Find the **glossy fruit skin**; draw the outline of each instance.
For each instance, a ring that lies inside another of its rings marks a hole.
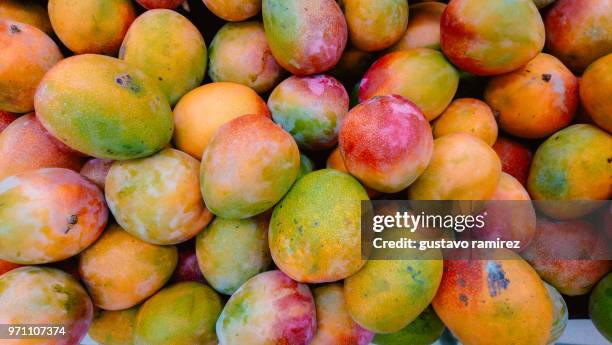
[[[409,10],[409,19],[407,29],[399,41],[389,48],[389,51],[393,51],[406,50],[414,48],[428,48],[440,50],[440,23],[442,15],[447,5],[439,2],[430,2],[428,3],[419,3],[410,5]]]
[[[221,299],[209,286],[195,282],[181,282],[162,289],[142,305],[138,313],[134,333],[134,345],[200,344],[208,345],[217,344],[217,338],[215,334],[215,323],[222,309]]]
[[[178,150],[167,148],[150,157],[127,161],[116,161],[112,166],[106,178],[105,196],[110,209],[119,225],[129,233],[148,243],[163,245],[175,244],[186,241],[195,236],[210,222],[213,216],[205,206],[199,191],[199,162],[189,155]]]
[[[522,185],[526,187],[533,154],[531,150],[527,146],[506,137],[499,136],[492,147],[498,155],[502,165],[502,171],[516,178]]]
[[[0,180],[9,176],[36,169],[56,167],[79,171],[83,162],[81,155],[71,149],[51,135],[39,122],[34,114],[28,114],[20,117],[11,123],[4,131],[0,132]]]
[[[332,169],[337,170],[344,173],[350,174],[345,164],[340,151],[339,147],[336,147],[329,155],[326,161],[326,169]],[[362,184],[370,198],[373,199],[381,195],[381,193]]]
[[[612,263],[608,260],[602,260],[610,257],[610,250],[607,246],[607,241],[604,234],[599,233],[592,224],[581,220],[559,221],[552,221],[538,218],[536,234],[530,246],[524,250],[521,254],[531,265],[543,279],[552,285],[561,293],[571,296],[583,295],[588,293],[598,281],[612,269]]]
[[[140,5],[147,9],[174,9],[180,6],[184,1],[185,0],[136,0]]]
[[[271,93],[267,103],[272,115],[272,119],[292,135],[300,148],[311,150],[319,150],[331,148],[337,143],[337,138],[340,125],[349,108],[349,97],[343,85],[335,78],[325,75],[317,75],[315,76],[299,77],[293,76],[280,83]]]
[[[109,159],[94,158],[87,161],[82,167],[80,171],[80,174],[87,178],[95,184],[102,190],[106,189],[105,188],[105,183],[107,175],[114,161]]]
[[[191,91],[181,98],[174,109],[174,114],[175,131],[173,141],[176,148],[191,155],[196,159],[201,160],[204,150],[219,127],[233,119],[248,114],[257,114],[270,117],[270,113],[264,100],[253,90],[246,86],[240,84],[227,82],[216,82],[203,85]]]
[[[610,313],[612,306],[612,273],[608,273],[596,286],[591,295],[589,305],[589,314],[595,325],[599,331],[607,340],[612,341],[612,316]]]
[[[589,65],[600,57],[609,53],[612,48],[612,23],[609,19],[609,14],[612,10],[612,0],[588,0],[577,2],[569,0],[557,0],[548,10],[545,17],[546,37],[546,48],[553,55],[559,58],[564,64],[577,73],[581,72]]]
[[[207,8],[217,16],[228,21],[242,21],[258,14],[261,9],[261,0],[203,0],[203,1]]]
[[[243,219],[262,213],[276,204],[290,188],[297,177],[300,168],[298,147],[291,136],[265,116],[259,115],[245,115],[231,121],[219,128],[203,155],[200,172],[200,183],[202,195],[209,210],[217,216],[230,219]]]
[[[612,148],[612,136],[595,126],[584,124],[577,124],[566,128],[554,134],[539,147],[534,156],[528,179],[528,190],[533,200],[603,200],[610,199],[612,195],[612,176],[609,172],[612,164],[608,159]],[[551,204],[543,205],[542,211],[555,219],[567,219],[576,218],[591,212],[596,205],[589,203],[582,205],[575,203]]]
[[[269,223],[269,215],[265,215],[241,220],[230,220],[217,217],[212,222],[196,239],[197,262],[209,284],[217,291],[227,295],[231,295],[244,283],[252,277],[267,270],[272,261],[270,255],[267,235]]]
[[[356,179],[347,174],[332,169],[322,169],[311,173],[297,180],[291,190],[274,209],[270,222],[269,243],[272,257],[276,265],[291,278],[300,282],[311,283],[333,282],[350,276],[359,270],[365,262],[361,259],[360,230],[361,200],[369,200],[366,192]]]
[[[313,297],[307,285],[297,283],[280,271],[276,270],[262,273],[250,279],[235,292],[225,306],[216,324],[216,331],[220,344],[249,344],[256,345],[279,344],[304,345],[309,344],[316,330],[316,312]]]
[[[339,136],[339,146],[342,157],[348,171],[369,187],[379,191],[391,193],[400,191],[415,181],[423,172],[431,159],[433,148],[433,139],[428,121],[415,104],[400,96],[376,96],[353,108],[344,119]]]
[[[134,308],[116,311],[107,311],[99,309],[95,312],[92,324],[88,332],[89,336],[95,341],[101,344],[108,345],[133,345],[134,329],[139,308],[140,307],[132,307]]]
[[[121,310],[133,307],[152,295],[169,280],[177,264],[177,251],[175,246],[158,246],[144,242],[126,232],[117,225],[113,224],[108,227],[100,239],[80,255],[79,262],[79,272],[96,306],[106,310]],[[121,266],[121,270],[116,269]]]
[[[38,88],[35,97],[35,106],[38,118],[47,130],[65,144],[78,151],[99,158],[104,158],[125,160],[148,156],[162,149],[170,140],[173,130],[172,113],[165,96],[155,81],[143,72],[121,60],[100,55],[86,54],[64,59],[45,75]]]
[[[361,50],[366,51],[379,51],[387,48],[399,40],[406,30],[408,22],[408,2],[400,0],[342,0],[340,4],[343,10],[346,19],[349,32],[349,38],[352,45]]]
[[[102,54],[112,56],[116,56],[126,32],[136,16],[132,3],[128,0],[87,0],[75,2],[68,0],[50,0],[48,4],[49,17],[54,31],[65,46],[76,54]]]
[[[317,330],[310,344],[315,345],[342,344],[368,345],[374,336],[374,333],[363,328],[353,321],[348,313],[342,285],[337,283],[314,287],[313,291],[317,314]]]
[[[534,57],[543,49],[545,38],[544,25],[541,17],[536,7],[531,0],[498,1],[493,4],[487,0],[453,0],[447,7],[441,19],[441,46],[445,55],[459,68],[470,73],[482,76],[503,74],[518,69]]]
[[[417,318],[427,307],[431,302],[435,295],[442,278],[443,268],[442,260],[419,259],[415,260],[369,260],[361,270],[344,281],[345,296],[348,310],[353,319],[364,328],[379,333],[391,333],[399,331]],[[434,257],[441,257],[439,252]]]
[[[6,19],[31,25],[39,29],[49,35],[53,34],[53,32],[46,8],[34,1],[28,0],[5,0],[0,3],[0,19]]]
[[[91,300],[79,282],[69,275],[59,270],[45,267],[30,266],[17,269],[0,276],[0,310],[2,310],[0,317],[2,324],[49,324],[65,326],[66,337],[46,339],[44,344],[53,345],[67,345],[80,344],[91,324],[93,316],[93,309]],[[30,340],[17,339],[13,340],[3,340],[3,344],[11,345],[41,343],[38,339],[35,343]]]
[[[17,113],[25,113],[34,110],[34,94],[39,83],[47,71],[64,57],[53,40],[37,28],[30,25],[10,20],[0,19],[0,42],[3,47],[3,52],[0,56],[0,110]]]
[[[494,193],[501,174],[501,164],[493,149],[480,139],[469,134],[463,133],[453,133],[434,140],[434,151],[429,165],[421,176],[410,186],[409,193],[409,200],[488,200]],[[452,161],[449,157],[453,157]]]
[[[585,108],[590,118],[600,127],[612,134],[612,94],[609,93],[612,88],[612,52],[598,59],[590,65],[585,71],[580,80],[580,98],[582,106]]]
[[[553,322],[552,326],[551,333],[548,339],[548,344],[554,344],[563,334],[567,326],[568,320],[568,311],[567,306],[564,300],[562,295],[551,285],[545,282],[544,283],[545,287],[546,287],[553,306]]]
[[[208,73],[213,82],[233,82],[245,85],[260,93],[268,92],[280,81],[285,73],[273,56],[266,38],[263,24],[254,22],[227,23],[217,32],[211,43],[209,57],[210,63]]]
[[[0,110],[0,133],[11,123],[15,120],[17,119],[17,115],[13,113]]]
[[[300,76],[322,73],[333,67],[339,60],[346,45],[348,31],[346,21],[338,4],[333,0],[296,0],[288,2],[284,0],[263,0],[262,9],[263,20],[267,38],[273,55],[281,66],[293,74]]]
[[[459,79],[459,75],[457,71],[440,52],[426,48],[416,48],[408,50],[390,53],[378,59],[368,70],[361,81],[359,91],[359,101],[362,102],[375,96],[394,95],[400,95],[417,105],[429,121],[439,116],[450,103],[457,90]]]
[[[546,288],[535,271],[524,261],[514,253],[515,257],[509,260],[495,260],[491,258],[484,260],[453,260],[445,261],[445,270],[440,287],[433,303],[436,313],[453,334],[464,344],[489,344],[493,343],[508,344],[545,344],[550,334],[553,318],[553,307]],[[505,257],[512,257],[510,251],[500,252]],[[473,331],[476,324],[480,325],[477,332]]]
[[[188,241],[178,246],[179,253],[177,266],[174,272],[171,280],[172,282],[195,281],[203,284],[207,284],[206,280],[204,277],[198,264],[195,245],[195,241]]]
[[[474,135],[478,137],[490,145],[494,144],[497,138],[498,129],[496,120],[490,107],[485,103],[477,99],[471,98],[461,98],[453,101],[436,120],[433,125],[433,134],[435,138],[452,133],[462,132]]]
[[[436,314],[432,307],[430,306],[423,311],[416,319],[398,332],[386,334],[377,334],[372,342],[377,345],[402,345],[406,344],[417,345],[431,345],[441,336],[444,330],[445,326]]]
[[[516,136],[526,138],[544,138],[565,127],[572,121],[578,105],[578,79],[556,58],[552,55],[541,53],[522,67],[510,73],[494,77],[488,84],[485,90],[484,98],[494,111],[499,114],[498,119],[501,128],[505,131]]]
[[[6,178],[0,182],[0,202],[3,206],[0,210],[0,259],[22,264],[41,264],[59,261],[74,256],[86,248],[98,238],[106,225],[108,213],[102,192],[91,182],[72,170],[57,168],[47,168],[32,170]]]

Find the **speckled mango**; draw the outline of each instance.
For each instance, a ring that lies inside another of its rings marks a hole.
[[[131,25],[120,48],[119,58],[138,68],[156,80],[172,105],[176,104],[183,95],[200,85],[204,77],[207,65],[207,50],[203,37],[195,26],[186,18],[175,11],[164,9],[155,9],[146,12],[138,17]]]
[[[600,127],[612,134],[612,52],[598,59],[590,65],[585,71],[580,80],[580,96],[581,104],[585,109],[592,120]]]
[[[345,164],[340,151],[339,147],[337,147],[328,155],[326,162],[326,168],[330,169],[334,169],[345,173],[350,174]],[[366,186],[364,187],[368,195],[372,199],[378,197],[382,193]]]
[[[439,2],[428,2],[410,5],[409,10],[409,21],[406,31],[399,41],[389,48],[390,51],[394,51],[405,50],[413,48],[428,48],[440,50],[440,23],[442,15],[447,5]]]
[[[47,168],[32,170],[0,180],[0,252],[0,259],[22,264],[41,264],[59,261],[76,255],[95,241],[100,235],[106,225],[108,213],[102,192],[91,182],[72,170],[57,168]]]
[[[62,61],[46,74],[38,87],[35,97],[35,106],[38,118],[47,130],[65,144],[78,151],[99,158],[122,159],[132,159],[150,155],[162,149],[171,140],[173,129],[172,112],[165,96],[155,81],[140,70],[119,59],[98,55],[87,54],[70,57]]]
[[[105,194],[110,209],[120,226],[131,234],[148,243],[165,245],[183,242],[197,235],[212,220],[212,215],[205,206],[199,191],[199,162],[194,158],[178,150],[167,148],[152,156],[136,160],[124,161],[116,161],[112,166],[106,178]]]
[[[297,177],[300,168],[298,147],[291,136],[265,116],[259,115],[245,115],[231,121],[219,128],[203,155],[200,172],[201,191],[206,205],[211,212],[220,217],[231,219],[243,219],[262,213],[276,204],[289,189]]]
[[[18,325],[28,324],[41,325],[63,325],[66,336],[44,339],[44,345],[67,345],[80,344],[91,324],[93,316],[93,309],[91,299],[78,281],[68,274],[56,269],[41,267],[30,266],[20,268],[0,276],[0,320],[1,324]],[[11,340],[3,340],[3,344],[11,345],[42,344],[41,339],[16,339]]]
[[[134,329],[139,307],[132,307],[134,308],[116,311],[109,311],[98,309],[94,314],[94,318],[88,333],[92,340],[104,345],[134,345]]]
[[[121,310],[133,307],[152,295],[169,280],[177,264],[178,256],[176,246],[159,246],[144,242],[126,232],[117,225],[109,226],[99,240],[81,254],[79,258],[79,273],[91,296],[95,305],[106,310]]]
[[[265,30],[272,53],[280,65],[295,75],[307,75],[321,73],[333,67],[339,60],[346,45],[348,31],[346,21],[338,4],[333,0],[263,0],[262,11]]]
[[[310,173],[298,180],[286,196],[274,209],[270,223],[269,242],[271,253],[274,261],[281,270],[294,279],[300,282],[316,283],[336,281],[350,276],[359,270],[365,262],[361,259],[360,225],[361,201],[368,200],[367,193],[357,180],[349,175],[332,169],[323,169]]]
[[[460,98],[453,101],[436,120],[432,127],[434,139],[448,134],[461,132],[473,135],[481,139],[491,146],[494,144],[497,138],[498,130],[496,119],[490,107],[485,103],[477,99],[471,98]]]
[[[388,95],[401,95],[418,106],[428,120],[432,120],[442,113],[452,100],[457,90],[459,79],[459,75],[457,71],[440,52],[426,48],[418,48],[390,53],[377,60],[369,69],[360,83],[359,96],[359,101],[362,102],[375,96]]]
[[[512,0],[492,2],[488,0],[453,0],[447,7],[441,19],[441,47],[445,55],[459,68],[470,73],[483,76],[502,74],[515,70],[524,65],[543,49],[545,39],[544,24],[538,10],[531,0]]]
[[[261,0],[203,0],[203,1],[207,8],[217,16],[228,21],[242,21],[258,14],[262,7]]]
[[[45,7],[33,0],[4,0],[0,2],[0,19],[6,19],[31,25],[39,29],[49,35],[53,33],[50,21]]]
[[[34,26],[10,20],[0,19],[0,43],[3,48],[0,57],[0,110],[18,113],[28,112],[34,110],[34,94],[39,83],[48,70],[63,58],[59,48],[51,38]]]
[[[378,345],[404,345],[408,344],[413,345],[431,345],[441,336],[445,328],[445,327],[431,306],[423,311],[416,319],[398,332],[385,334],[377,334],[373,340],[373,344]]]

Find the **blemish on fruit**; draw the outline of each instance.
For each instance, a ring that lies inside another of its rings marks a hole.
[[[510,282],[505,276],[505,273],[502,268],[500,264],[496,262],[487,262],[487,283],[489,291],[489,295],[492,297],[498,296],[502,289],[506,290]]]

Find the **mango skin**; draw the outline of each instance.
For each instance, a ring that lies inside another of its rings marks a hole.
[[[262,9],[264,27],[272,53],[280,65],[293,74],[301,76],[321,73],[330,69],[339,61],[346,45],[348,31],[346,21],[340,8],[335,0],[297,0],[288,2],[284,0],[263,0]]]
[[[216,324],[216,331],[220,344],[241,344],[264,345],[280,344],[303,345],[309,345],[316,330],[316,312],[313,297],[307,285],[297,283],[280,271],[276,270],[259,274],[250,279],[235,292],[226,304]]]
[[[116,311],[107,311],[99,309],[95,312],[92,324],[88,332],[89,336],[95,341],[101,344],[108,345],[133,345],[134,329],[139,308],[140,307],[132,307],[134,308]]]
[[[431,345],[441,336],[445,328],[444,325],[430,305],[412,322],[398,332],[385,334],[377,334],[374,338],[373,343],[377,345],[402,345],[406,344],[417,345]]]
[[[80,171],[80,174],[87,178],[95,184],[102,190],[106,189],[105,188],[106,177],[114,161],[113,160],[105,159],[94,158],[87,161],[82,167]]]
[[[275,207],[270,221],[269,242],[272,257],[276,265],[291,278],[300,282],[317,283],[336,281],[350,276],[359,270],[365,262],[361,257],[360,227],[361,201],[368,200],[367,194],[357,180],[347,174],[332,169],[322,169],[308,174],[297,181],[282,201]]]
[[[409,19],[407,28],[404,34],[394,45],[390,47],[388,51],[395,51],[406,50],[414,48],[428,48],[440,50],[440,23],[442,15],[447,5],[439,2],[429,2],[427,3],[419,3],[410,5],[409,10]]]
[[[79,282],[63,271],[45,267],[29,266],[17,269],[0,276],[0,321],[4,324],[55,324],[64,325],[67,337],[48,339],[44,341],[44,345],[65,345],[80,344],[91,324],[93,315],[93,308],[91,300]],[[22,340],[3,340],[3,344],[11,345],[24,344],[41,344],[40,339],[34,340]]]
[[[610,341],[612,341],[612,316],[610,312],[612,305],[612,273],[608,273],[597,285],[591,295],[589,303],[589,314],[595,325],[601,334]]]
[[[160,8],[169,9],[174,9],[181,5],[184,1],[185,0],[136,0],[140,5],[147,9],[156,9]]]
[[[508,260],[453,260],[445,261],[445,272],[433,304],[436,313],[453,334],[464,344],[532,344],[537,345],[546,344],[552,327],[553,317],[553,307],[546,288],[536,272],[517,255],[508,250],[499,255],[514,257]],[[478,331],[474,331],[474,325],[479,325]]]
[[[128,0],[85,0],[76,2],[69,0],[49,0],[48,6],[49,17],[54,31],[65,46],[76,54],[102,54],[112,56],[116,56],[122,41],[129,27],[136,17],[132,2]]]
[[[340,147],[336,147],[328,156],[326,162],[326,168],[331,169],[337,170],[344,173],[350,174],[345,164],[340,151]],[[371,200],[381,195],[381,192],[377,191],[366,186],[362,184]]]
[[[52,35],[53,32],[46,8],[32,0],[3,0],[0,4],[0,19],[6,19],[31,25],[39,29],[48,35]]]
[[[87,54],[74,56],[63,60],[45,75],[38,88],[35,97],[35,106],[38,118],[47,130],[65,144],[78,151],[99,158],[106,158],[124,160],[148,156],[162,149],[170,141],[173,131],[172,113],[165,96],[155,81],[136,68],[119,59],[98,55]]]
[[[217,338],[215,334],[215,323],[222,309],[221,299],[210,287],[196,282],[181,282],[162,289],[142,305],[138,313],[134,333],[134,345],[197,344],[210,345],[217,344]]]
[[[269,223],[269,215],[265,215],[241,220],[231,220],[218,217],[202,232],[196,237],[196,251],[198,264],[207,282],[217,291],[230,296],[245,282],[252,277],[266,270],[272,261],[270,255],[267,235]]]
[[[113,224],[108,227],[100,239],[79,256],[79,273],[91,296],[95,305],[106,310],[121,310],[133,307],[152,295],[169,280],[177,264],[178,256],[176,246],[158,246],[144,242],[126,232],[117,225]]]
[[[34,26],[10,20],[0,19],[0,43],[4,49],[0,57],[0,110],[17,113],[25,113],[34,110],[34,94],[39,83],[47,71],[60,61],[63,57],[58,47],[51,38]]]
[[[443,264],[442,260],[369,260],[361,270],[344,281],[345,296],[348,310],[353,319],[364,328],[379,333],[393,333],[399,331],[417,318],[424,311],[434,298],[442,277]],[[441,252],[431,252],[441,258]]]
[[[497,139],[498,129],[496,120],[492,110],[487,104],[477,99],[471,98],[460,98],[453,101],[436,120],[432,127],[434,139],[448,134],[460,132],[467,133],[477,136],[488,144],[493,145]]]
[[[594,126],[586,124],[577,124],[566,128],[554,134],[537,148],[532,162],[528,180],[528,190],[533,200],[606,200],[612,198],[612,176],[610,172],[612,163],[609,159],[612,148],[612,136],[604,131]],[[553,218],[560,219],[576,218],[591,212],[596,205],[589,204],[579,205],[575,202],[570,205],[558,204],[551,204],[543,205],[542,211]]]
[[[342,8],[346,19],[349,32],[349,38],[352,45],[361,50],[368,52],[382,50],[387,48],[399,40],[406,30],[408,22],[408,18],[409,10],[407,1],[399,0],[342,0],[340,4]]]
[[[242,21],[256,15],[262,8],[261,0],[203,0],[203,1],[207,8],[217,16],[227,21]]]
[[[590,65],[585,71],[580,80],[580,99],[582,105],[586,110],[591,119],[600,127],[610,133],[612,133],[612,94],[609,93],[612,88],[612,52],[598,59]]]
[[[563,334],[566,328],[568,321],[568,311],[567,306],[562,295],[551,285],[545,282],[544,283],[545,287],[546,287],[553,306],[553,322],[552,326],[551,333],[548,340],[548,344],[554,344]]]
[[[8,261],[2,260],[0,260],[0,275],[1,275],[10,271],[17,268],[21,267],[23,265],[16,264]]]
[[[261,213],[272,207],[285,195],[296,179],[300,168],[299,153],[297,145],[291,136],[265,116],[259,115],[245,115],[231,121],[219,128],[203,155],[200,172],[200,188],[207,207],[214,215],[230,219],[244,219]]]
[[[152,156],[136,160],[124,161],[116,161],[110,169],[106,178],[105,193],[109,207],[118,223],[129,233],[149,243],[163,245],[175,244],[189,240],[201,232],[212,219],[212,214],[205,206],[199,191],[199,162],[189,155],[178,150],[167,148]]]
[[[531,0],[519,0],[491,2],[487,0],[458,0],[450,2],[441,19],[441,48],[445,55],[459,68],[470,73],[482,76],[502,74],[515,70],[526,63],[542,50],[545,39],[544,24],[538,10]]]
[[[457,71],[440,52],[426,48],[417,48],[408,50],[390,53],[378,59],[368,70],[361,81],[359,91],[359,101],[362,102],[375,96],[394,95],[400,95],[417,105],[430,122],[443,112],[446,107],[450,104],[457,90],[459,79],[459,75]]]
[[[9,112],[0,110],[0,133],[14,121],[18,118],[17,114],[16,114]]]
[[[309,157],[302,153],[300,153],[300,168],[297,179],[311,172],[315,169],[315,165],[314,163]]]
[[[511,175],[519,181],[523,186],[527,187],[527,180],[533,155],[531,149],[524,145],[514,140],[499,135],[494,145],[492,146],[500,159],[502,166],[502,171]]]
[[[60,261],[76,255],[95,241],[100,235],[106,225],[108,213],[102,192],[91,182],[72,170],[60,168],[43,168],[45,169],[32,170],[6,178],[0,182],[0,255],[0,259],[20,264],[41,264]]]
[[[119,58],[140,69],[158,82],[162,90],[166,95],[171,105],[175,105],[183,95],[200,85],[204,77],[207,65],[207,51],[204,39],[196,27],[186,18],[175,11],[164,9],[155,9],[146,12],[138,17],[131,25],[124,39],[119,52]]]

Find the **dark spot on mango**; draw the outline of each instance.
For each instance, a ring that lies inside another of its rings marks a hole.
[[[612,163],[612,157],[608,157],[610,158],[607,158],[607,162],[610,163]]]
[[[128,74],[125,74],[118,76],[115,78],[115,82],[120,86],[128,89],[133,92],[137,93],[141,90],[140,86],[135,83],[132,77]]]
[[[488,262],[486,267],[487,271],[487,284],[490,296],[493,297],[497,296],[501,291],[502,289],[506,290],[510,282],[505,276],[505,273],[502,268],[500,264],[496,262]]]
[[[468,297],[464,294],[460,294],[459,296],[459,300],[464,303],[465,306],[469,305],[468,304]]]
[[[9,31],[11,34],[20,33],[21,31],[21,29],[16,25],[13,24],[9,26]]]
[[[68,217],[68,224],[73,225],[77,224],[78,220],[78,216],[76,215],[72,215]]]
[[[549,82],[550,81],[552,77],[551,74],[542,74],[542,80],[546,82]]]

